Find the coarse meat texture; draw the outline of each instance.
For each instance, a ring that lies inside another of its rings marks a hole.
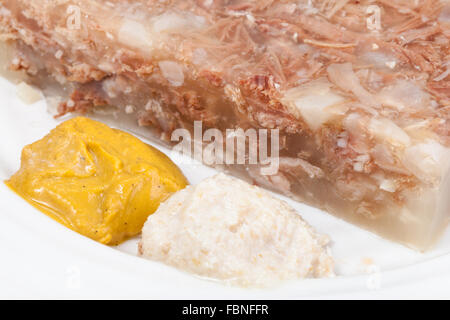
[[[17,78],[11,70],[27,81],[41,88],[52,102],[59,96],[58,117],[72,112],[125,114],[134,117],[139,125],[148,128],[148,134],[168,143],[175,128],[193,129],[193,121],[202,121],[204,130],[208,128],[280,129],[280,160],[278,174],[262,175],[257,165],[229,165],[224,168],[241,177],[327,211],[387,238],[420,250],[430,249],[446,228],[450,215],[450,26],[450,2],[435,0],[298,0],[294,1],[254,0],[52,0],[1,0],[0,5],[0,38],[4,43],[0,55],[5,64],[4,73]]]

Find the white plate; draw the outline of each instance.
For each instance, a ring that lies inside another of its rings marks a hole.
[[[248,299],[351,298],[450,298],[450,232],[447,233],[435,249],[423,255],[394,243],[389,242],[318,210],[287,199],[309,223],[321,232],[329,234],[333,240],[332,250],[336,260],[337,277],[333,279],[294,281],[273,289],[259,290],[240,289],[201,279],[158,263],[136,257],[136,239],[131,240],[117,248],[107,247],[82,236],[58,224],[29,205],[0,183],[0,298],[137,298],[166,299]],[[24,105],[16,96],[14,85],[0,78],[0,179],[5,180],[19,168],[21,150],[24,146],[41,138],[59,123],[46,112],[46,102],[42,101],[30,106]],[[179,165],[191,183],[197,183],[206,177],[214,174],[215,170],[199,165]],[[167,154],[167,149],[156,146]]]

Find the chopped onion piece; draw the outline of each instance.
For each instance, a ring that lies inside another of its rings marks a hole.
[[[371,118],[369,126],[369,132],[376,138],[382,141],[387,141],[393,145],[400,146],[408,146],[411,144],[411,140],[407,133],[390,120],[385,118]]]
[[[358,77],[354,72],[351,63],[346,63],[342,64],[334,64],[330,65],[327,69],[328,75],[330,79],[334,84],[340,88],[345,91],[351,92],[363,103],[369,106],[378,107],[379,103],[376,97],[366,90],[361,84]]]
[[[147,50],[152,48],[152,34],[146,29],[144,25],[137,21],[128,19],[124,19],[121,27],[120,28],[118,38],[120,42],[126,45],[136,48]]]
[[[331,84],[325,79],[319,79],[303,86],[294,88],[286,92],[285,95],[284,102],[290,107],[292,113],[298,117],[302,117],[307,123],[312,130],[317,130],[320,126],[336,116],[345,113],[348,108],[340,104],[346,99],[338,94],[333,92],[330,88]]]
[[[388,192],[392,193],[396,191],[397,189],[397,185],[394,180],[388,179],[384,179],[380,184],[380,189],[381,189]]]
[[[21,82],[17,87],[17,95],[20,100],[26,104],[30,105],[42,99],[42,95],[40,91],[29,85],[24,82]]]
[[[415,109],[422,108],[430,103],[429,94],[424,91],[413,82],[406,80],[397,80],[396,83],[383,89],[378,95],[380,100],[383,105],[394,107],[399,110],[403,110],[408,108]]]
[[[450,149],[443,146],[435,140],[427,140],[426,142],[414,145],[405,150],[403,162],[404,165],[408,170],[419,178],[431,182],[439,182],[449,168],[448,158],[450,157]]]
[[[168,32],[177,32],[182,33],[189,29],[196,29],[202,27],[205,23],[205,18],[191,14],[183,14],[172,12],[167,12],[153,18],[153,30],[155,33]]]
[[[178,63],[173,61],[159,61],[159,66],[163,75],[171,84],[172,85],[177,87],[183,85],[184,81],[184,74],[182,66]]]

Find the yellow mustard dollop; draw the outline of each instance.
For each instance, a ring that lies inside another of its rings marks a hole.
[[[140,232],[149,215],[155,212],[159,205],[173,193],[185,187],[188,183],[181,171],[167,156],[128,133],[111,128],[104,124],[84,117],[78,117],[60,124],[44,138],[24,148],[22,152],[21,167],[6,183],[15,192],[47,215],[73,230],[104,244],[116,245]]]

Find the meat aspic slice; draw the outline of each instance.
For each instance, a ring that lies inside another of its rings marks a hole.
[[[132,118],[152,136],[172,145],[172,133],[181,128],[194,131],[194,122],[201,123],[203,131],[213,128],[223,133],[223,145],[244,130],[277,129],[279,146],[278,171],[262,174],[262,163],[220,164],[214,153],[214,161],[208,161],[248,180],[324,210],[387,238],[420,250],[430,248],[443,232],[450,218],[450,167],[450,5],[448,1],[430,0],[353,1],[349,0],[297,0],[293,1],[253,0],[153,0],[3,0],[0,4],[0,39],[4,42],[1,55],[11,77],[11,68],[27,81],[39,87],[54,101],[55,92],[61,97],[57,117],[70,113],[111,113]],[[245,153],[256,146],[249,140]],[[227,129],[244,129],[228,135]]]

